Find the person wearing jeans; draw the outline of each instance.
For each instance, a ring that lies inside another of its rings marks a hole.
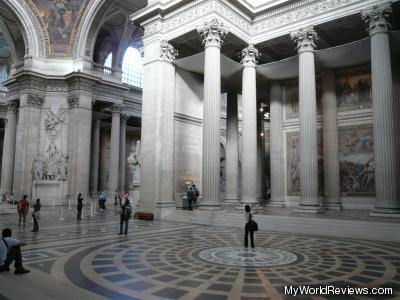
[[[34,211],[32,215],[32,216],[34,223],[32,232],[36,232],[39,231],[39,226],[38,221],[40,218],[40,210],[41,208],[40,199],[37,199],[33,207]]]
[[[24,268],[22,262],[21,246],[25,246],[25,243],[11,237],[12,235],[11,229],[5,228],[2,232],[2,239],[0,242],[0,272],[6,272],[10,271],[10,265],[14,260],[15,273],[16,275],[29,273],[30,271]]]

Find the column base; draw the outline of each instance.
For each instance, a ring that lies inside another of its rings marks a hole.
[[[213,210],[220,210],[222,209],[221,204],[219,204],[203,202],[203,203],[200,204],[199,209],[200,210],[212,211]]]
[[[314,213],[316,214],[325,212],[326,210],[325,208],[320,206],[304,205],[300,205],[299,207],[294,210],[294,212],[307,213]]]
[[[167,215],[176,210],[176,206],[174,202],[168,202],[166,203],[156,203],[155,212],[155,217],[157,220],[161,220],[162,219]]]
[[[339,203],[328,203],[325,205],[326,209],[331,210],[342,210],[343,208],[341,204]]]
[[[392,217],[399,218],[400,216],[400,208],[376,208],[368,215],[376,217]]]
[[[280,200],[276,200],[271,199],[267,200],[266,204],[268,205],[266,206],[276,207],[280,207],[284,208],[286,207],[286,203],[285,203],[284,199]]]
[[[240,201],[239,197],[226,197],[224,201],[224,204],[236,204],[240,203]]]

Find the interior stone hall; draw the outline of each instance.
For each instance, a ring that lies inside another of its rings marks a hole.
[[[0,231],[0,300],[39,299],[249,300],[266,299],[400,299],[400,0],[0,0]]]

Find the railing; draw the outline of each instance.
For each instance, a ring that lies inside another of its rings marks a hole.
[[[96,72],[111,76],[115,73],[115,70],[113,68],[107,67],[103,65],[96,63],[92,62],[92,70]]]

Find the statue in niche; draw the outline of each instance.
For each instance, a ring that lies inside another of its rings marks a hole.
[[[39,154],[37,158],[33,162],[33,176],[35,180],[66,181],[68,173],[67,164],[67,160],[68,158],[61,155],[55,144],[50,144],[47,149],[45,154]]]
[[[131,185],[134,186],[139,184],[140,182],[140,166],[141,168],[140,161],[140,141],[137,141],[136,150],[135,152],[131,152],[127,160],[129,166],[131,171],[132,177]]]

